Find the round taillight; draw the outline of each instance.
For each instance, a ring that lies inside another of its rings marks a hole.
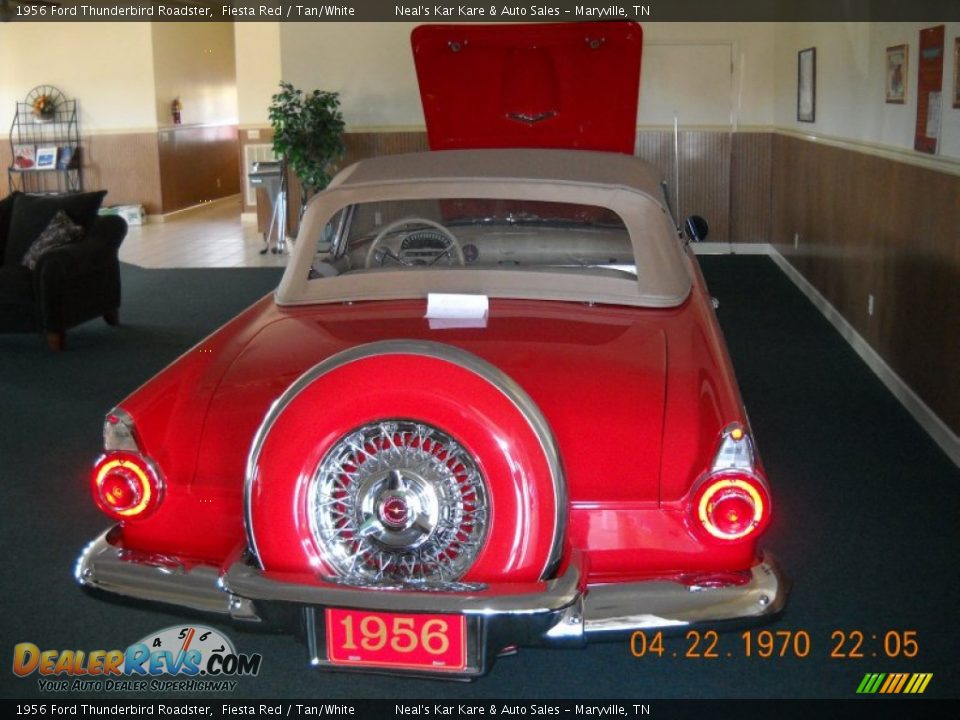
[[[162,486],[159,478],[151,463],[138,454],[129,452],[112,452],[99,459],[94,468],[92,478],[92,490],[95,501],[99,508],[107,514],[119,520],[127,520],[146,516],[156,508],[161,496]]]
[[[770,500],[764,482],[756,476],[740,472],[721,472],[710,475],[702,481],[694,494],[692,510],[699,525],[713,538],[725,541],[737,541],[759,533],[767,525],[770,515]]]

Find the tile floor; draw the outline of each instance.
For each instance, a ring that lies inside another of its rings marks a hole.
[[[255,219],[242,219],[240,199],[218,202],[169,217],[163,222],[149,222],[141,226],[131,226],[119,252],[120,261],[148,268],[246,267],[277,267],[286,265],[288,255],[260,254],[263,244],[262,234],[258,233]]]

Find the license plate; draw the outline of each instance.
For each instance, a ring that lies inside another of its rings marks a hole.
[[[438,614],[403,614],[327,608],[326,613],[326,633],[327,659],[330,664],[337,665],[440,671],[464,671],[467,667],[467,633],[465,616]]]

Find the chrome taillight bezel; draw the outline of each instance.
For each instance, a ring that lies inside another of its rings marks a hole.
[[[689,511],[691,523],[700,537],[710,542],[727,544],[754,540],[768,526],[771,518],[772,504],[768,484],[759,468],[752,438],[740,423],[731,423],[723,429],[712,463],[708,470],[694,485],[689,496]],[[725,531],[718,523],[714,513],[717,503],[735,497],[750,504],[753,514],[752,519],[736,532]]]
[[[132,416],[121,408],[115,408],[106,416],[103,428],[104,452],[95,462],[91,476],[91,490],[95,504],[103,512],[113,519],[120,521],[140,520],[153,514],[162,502],[165,491],[165,481],[157,463],[143,452]],[[125,474],[138,500],[129,506],[119,509],[105,496],[104,485],[109,476],[116,472]]]
[[[135,426],[132,418],[123,408],[115,408],[105,417],[103,429],[104,451],[126,451],[140,453],[140,449],[136,434]]]

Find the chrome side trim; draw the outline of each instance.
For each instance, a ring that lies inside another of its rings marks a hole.
[[[439,359],[458,364],[486,380],[503,394],[521,413],[537,436],[549,464],[555,499],[555,513],[554,534],[548,559],[540,575],[541,579],[547,579],[555,573],[561,561],[567,521],[567,500],[566,483],[557,443],[546,419],[539,408],[522,387],[499,368],[471,353],[450,345],[429,341],[401,340],[387,340],[356,346],[331,356],[309,369],[290,385],[270,407],[255,435],[247,460],[244,484],[244,507],[246,531],[249,549],[258,565],[262,568],[256,543],[255,531],[252,525],[252,486],[258,459],[264,443],[278,417],[292,400],[315,379],[324,374],[351,362],[369,357],[392,354],[417,355]]]
[[[785,607],[788,584],[774,557],[767,554],[762,562],[752,568],[750,580],[746,584],[707,588],[689,587],[671,581],[658,581],[590,586],[584,602],[585,632],[589,640],[602,639],[605,634],[615,639],[627,632],[652,628],[678,628],[728,620],[759,619],[777,614]]]

